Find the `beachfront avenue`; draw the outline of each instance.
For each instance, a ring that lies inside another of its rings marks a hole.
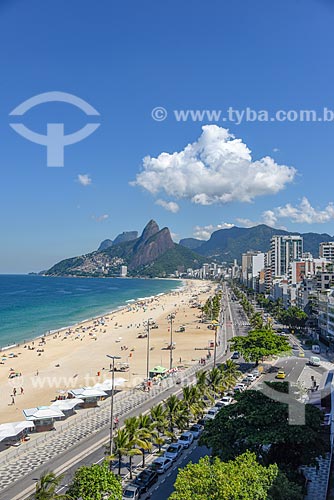
[[[110,408],[109,399],[104,402],[100,403],[100,408],[80,413],[76,418],[57,425],[57,432],[43,434],[20,448],[8,450],[4,462],[0,466],[1,476],[0,485],[2,499],[12,499],[19,493],[23,499],[22,492],[31,490],[32,481],[40,476],[43,471],[52,469],[59,473],[68,469],[73,470],[82,459],[99,450],[104,454],[104,444],[107,440]],[[197,363],[188,369],[164,380],[158,386],[153,386],[150,392],[134,389],[126,393],[121,392],[115,395],[115,414],[120,420],[120,426],[124,418],[143,412],[173,393],[179,393],[183,386],[195,381],[194,373],[202,367]],[[220,345],[217,348],[217,361],[222,359],[222,349],[227,347],[223,339],[225,331],[229,339],[232,335],[232,324],[229,320],[229,325],[223,324],[216,335]],[[205,367],[209,368],[213,363],[212,356]],[[229,313],[226,304],[227,314],[227,319]],[[90,458],[85,458],[85,464]]]

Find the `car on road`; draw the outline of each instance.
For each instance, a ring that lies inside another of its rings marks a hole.
[[[279,379],[285,379],[286,375],[285,371],[283,370],[279,370],[277,373],[276,378]]]
[[[133,485],[129,484],[131,485],[126,486],[124,490],[123,489],[122,500],[137,500],[140,498],[140,494],[139,489],[137,486]]]
[[[252,374],[257,378],[261,376],[261,372],[259,370],[255,369],[256,370],[253,370]]]
[[[179,443],[171,443],[167,449],[164,454],[164,457],[167,458],[171,459],[173,461],[177,460],[178,456],[179,457],[183,450],[183,445]]]
[[[233,388],[234,392],[244,392],[242,391],[246,390],[246,385],[242,383],[239,383]]]
[[[133,483],[138,489],[140,494],[144,493],[144,492],[148,491],[149,488],[158,481],[158,476],[157,472],[154,471],[149,469],[146,469],[141,472],[140,473],[133,482]]]
[[[320,354],[321,353],[321,349],[319,345],[314,344],[313,346],[312,344],[312,352],[316,354]]]
[[[184,448],[188,448],[192,443],[194,439],[194,436],[192,432],[188,431],[182,434],[178,440],[178,444],[179,442]]]
[[[237,351],[235,351],[232,356],[231,359],[239,359],[240,357],[240,353]]]
[[[246,379],[250,381],[251,382],[255,381],[257,377],[254,373],[249,373],[246,375]]]
[[[220,409],[216,407],[212,407],[214,408],[209,409],[204,416],[205,419],[213,420],[216,416],[219,410]]]
[[[305,355],[304,351],[299,351],[298,356],[301,357],[305,357]]]
[[[163,456],[155,459],[151,464],[151,469],[158,473],[158,474],[162,474],[165,472],[172,466],[173,462],[172,460]]]
[[[203,431],[203,426],[199,424],[195,424],[190,427],[190,432],[192,432],[194,437],[194,439],[198,439],[201,434]]]
[[[232,403],[233,399],[231,396],[224,396],[222,399],[216,402],[215,407],[219,408],[219,409]]]
[[[320,358],[316,356],[311,356],[309,360],[309,365],[314,366],[320,366]]]
[[[298,350],[299,349],[299,345],[295,343],[292,345],[292,349],[294,350]]]

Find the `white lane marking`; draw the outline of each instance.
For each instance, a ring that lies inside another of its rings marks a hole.
[[[104,460],[104,458],[99,459],[97,462],[93,463],[95,464],[98,464]]]

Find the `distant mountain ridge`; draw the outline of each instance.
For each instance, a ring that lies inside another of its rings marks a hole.
[[[131,241],[132,241],[138,238],[138,231],[126,231],[116,236],[115,240],[107,239],[101,242],[101,243],[97,251],[99,251],[97,252],[103,251],[114,245],[117,245],[124,242]]]
[[[151,220],[145,227],[140,237],[131,239],[136,232],[122,233],[121,242],[116,244],[116,240],[110,245],[106,244],[106,249],[101,243],[99,250],[88,254],[63,260],[52,267],[44,274],[54,276],[110,276],[118,274],[121,266],[126,265],[131,276],[163,277],[171,274],[178,270],[183,271],[190,267],[197,268],[201,266],[205,258],[173,242],[170,232],[167,227],[160,229],[155,221]]]
[[[270,250],[270,241],[273,235],[299,235],[303,236],[304,242],[304,252],[310,252],[316,257],[319,253],[319,243],[327,241],[334,241],[334,237],[327,234],[309,233],[303,233],[287,231],[270,227],[264,224],[248,228],[242,228],[235,226],[231,228],[218,230],[213,233],[208,241],[202,241],[191,238],[181,240],[179,244],[188,248],[192,248],[199,254],[204,256],[230,262],[234,259],[241,261],[241,255],[249,250],[259,250],[264,252]],[[198,246],[196,242],[201,242]]]

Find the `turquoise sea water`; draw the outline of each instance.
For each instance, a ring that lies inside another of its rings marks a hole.
[[[113,278],[107,279],[59,278],[36,276],[28,276],[0,275],[0,347],[11,345],[42,335],[47,332],[71,325],[83,320],[106,313],[123,305],[130,300],[164,293],[181,286],[181,282],[174,280],[124,279]]]

